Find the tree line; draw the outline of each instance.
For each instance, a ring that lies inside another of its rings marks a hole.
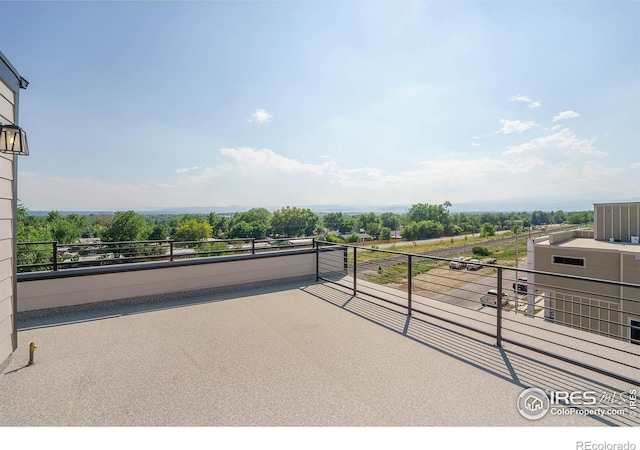
[[[446,201],[441,204],[416,203],[404,214],[388,212],[380,214],[372,212],[357,214],[334,212],[320,216],[308,209],[287,206],[273,212],[263,208],[255,208],[229,215],[222,215],[211,212],[207,214],[142,214],[131,211],[119,211],[114,214],[64,215],[54,210],[43,216],[31,215],[26,207],[20,203],[17,213],[17,242],[32,242],[55,241],[62,244],[76,243],[81,238],[98,238],[104,242],[115,242],[171,239],[182,242],[204,240],[210,238],[226,239],[243,238],[259,239],[285,237],[321,236],[329,240],[354,242],[360,240],[363,233],[382,240],[388,240],[397,232],[405,240],[413,240],[472,233],[493,234],[496,230],[524,228],[537,225],[567,223],[587,223],[593,221],[593,211],[585,211],[566,213],[562,211],[545,212],[541,211],[510,213],[450,213],[451,202]]]

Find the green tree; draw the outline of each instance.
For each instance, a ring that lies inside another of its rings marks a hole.
[[[380,215],[380,219],[382,226],[394,230],[398,228],[398,227],[402,225],[403,219],[400,215],[390,212],[386,212]]]
[[[191,218],[177,227],[173,237],[177,241],[194,241],[205,240],[211,236],[212,228],[207,222],[200,221],[194,218]]]
[[[361,241],[361,238],[355,233],[353,233],[346,237],[345,242],[350,243],[357,243]]]
[[[382,227],[380,230],[380,239],[383,240],[390,240],[391,238],[391,228],[387,227]]]
[[[20,202],[17,207],[16,222],[16,238],[18,243],[24,243],[52,241],[53,239],[49,230],[44,224],[38,224],[37,220],[32,220],[32,216],[29,216],[27,208]],[[49,270],[50,266],[24,268],[20,266],[40,264],[50,264],[52,260],[51,244],[30,244],[26,245],[17,245],[17,263],[19,272],[45,270]]]
[[[430,220],[424,220],[426,221],[414,222],[407,225],[402,231],[402,237],[406,240],[429,239],[442,236],[444,230],[444,226],[438,222]]]
[[[481,214],[478,218],[478,222],[483,224],[488,223],[496,227],[502,227],[502,218],[500,214],[494,213],[486,212]]]
[[[472,248],[472,253],[477,256],[480,256],[485,257],[490,255],[490,252],[488,248],[479,246],[477,246]]]
[[[550,223],[551,221],[549,214],[542,211],[536,210],[531,215],[531,224],[535,225],[546,224]]]
[[[413,222],[417,223],[422,222],[431,221],[439,223],[443,226],[443,233],[448,234],[452,234],[453,230],[453,222],[448,209],[451,205],[450,201],[446,201],[442,204],[438,205],[432,205],[425,203],[420,203],[412,205],[407,214],[407,218],[409,223]]]
[[[482,226],[480,232],[480,236],[483,237],[490,236],[494,236],[496,233],[495,227],[491,223],[485,222]]]
[[[357,228],[356,223],[356,218],[352,216],[344,216],[344,217],[341,224],[339,229],[340,233],[346,233],[351,232],[355,229]]]
[[[25,272],[44,270],[49,270],[52,266],[45,266],[38,268],[23,268],[19,266],[42,264],[52,264],[52,244],[26,244],[17,246],[17,263],[19,272]],[[51,235],[48,229],[44,227],[35,227],[30,225],[22,226],[17,229],[17,243],[33,243],[49,241],[53,240]]]
[[[165,240],[170,235],[170,231],[168,225],[159,223],[154,225],[150,234],[148,237],[149,240]]]
[[[329,233],[324,236],[323,240],[330,242],[337,243],[342,243],[345,241],[334,234]]]
[[[133,211],[129,211],[123,212],[119,211],[115,213],[113,221],[103,234],[106,241],[115,242],[132,241],[147,240],[151,231],[151,227],[145,219],[145,218]]]
[[[49,229],[54,240],[55,240],[59,243],[66,244],[76,242],[89,227],[89,220],[85,217],[74,214],[64,217],[56,211],[52,211],[47,214],[46,225]]]
[[[556,224],[560,224],[566,221],[566,217],[564,212],[561,210],[557,210],[559,211],[552,212],[551,216],[552,223]]]
[[[323,222],[325,227],[330,231],[339,231],[343,223],[345,217],[342,212],[331,212],[333,213],[328,213],[321,218]]]
[[[257,221],[248,223],[244,221],[238,221],[240,222],[235,222],[229,231],[227,235],[231,238],[246,238],[263,239],[267,236],[268,226],[265,222]]]
[[[270,222],[272,215],[267,209],[263,208],[253,208],[247,211],[234,214],[234,221],[243,221],[249,223],[256,222],[260,222],[268,224]]]
[[[247,211],[235,214],[233,218],[233,224],[229,231],[229,237],[235,238],[246,237],[251,237],[255,239],[263,239],[271,232],[271,223],[272,215],[266,208],[253,208]],[[247,226],[238,224],[243,223],[249,225]]]
[[[593,211],[582,211],[578,212],[572,212],[567,215],[566,220],[569,224],[585,224],[593,221]]]
[[[454,223],[454,234],[459,234],[460,232],[471,233],[475,233],[479,232],[480,228],[479,216],[465,213],[458,213],[452,216],[452,220]],[[456,226],[461,230],[459,231],[455,228]]]
[[[226,236],[229,230],[230,219],[227,217],[218,215],[211,211],[208,216],[208,222],[212,229],[212,235],[219,238]]]
[[[366,230],[369,226],[369,225],[373,223],[377,224],[381,223],[378,217],[374,212],[368,212],[370,213],[365,213],[358,215],[356,219],[357,225],[360,229]]]
[[[365,229],[365,232],[370,235],[375,236],[379,235],[382,227],[381,227],[380,223],[376,222],[371,222],[369,223],[368,223]]]
[[[309,209],[305,209],[288,206],[274,212],[271,223],[272,223],[273,232],[280,235],[293,237],[302,236],[308,236],[312,235],[320,218]]]

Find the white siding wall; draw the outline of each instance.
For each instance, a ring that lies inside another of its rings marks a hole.
[[[12,352],[12,332],[13,272],[13,218],[13,156],[0,153],[0,364],[7,359]],[[3,124],[14,123],[14,113],[15,95],[0,79],[0,120]]]

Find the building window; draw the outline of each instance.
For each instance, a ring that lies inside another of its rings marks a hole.
[[[630,320],[629,325],[630,323],[630,341],[635,344],[640,344],[640,320]]]
[[[553,256],[553,263],[556,264],[560,264],[576,266],[584,267],[585,265],[585,259],[583,258],[578,258],[559,256]]]

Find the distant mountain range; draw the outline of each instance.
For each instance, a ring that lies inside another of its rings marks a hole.
[[[566,201],[555,201],[551,198],[543,201],[522,201],[482,202],[455,204],[450,208],[450,213],[465,212],[471,213],[492,212],[531,212],[537,210],[548,212],[561,210],[567,212],[593,210],[593,203],[600,203],[609,202],[609,200],[601,200],[590,202],[586,200]],[[265,206],[261,205],[255,206],[230,205],[228,206],[194,207],[144,208],[134,209],[141,214],[207,214],[213,211],[218,214],[231,214],[248,210],[254,207],[263,207],[270,211],[280,210],[283,206]],[[309,209],[320,215],[333,212],[341,212],[345,214],[357,214],[371,212],[378,214],[389,212],[400,214],[406,213],[412,205],[396,205],[378,206],[356,205],[322,204],[320,205],[290,205]],[[64,211],[58,210],[60,214],[66,215],[74,213],[79,215],[102,214],[110,215],[116,211],[90,210],[72,210]],[[640,197],[629,199],[610,201],[612,202],[640,202]],[[28,211],[32,215],[46,215],[50,211]]]

